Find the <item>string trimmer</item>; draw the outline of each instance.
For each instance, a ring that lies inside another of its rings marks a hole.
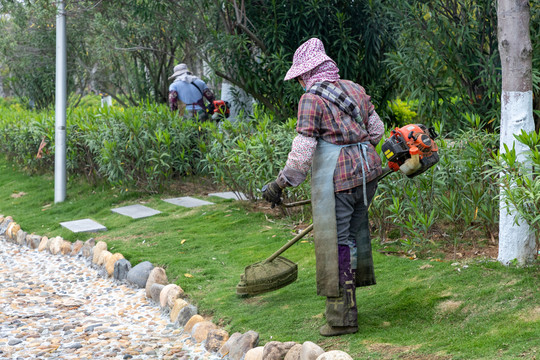
[[[437,135],[433,129],[428,129],[421,125],[409,125],[392,130],[391,136],[383,143],[382,150],[388,161],[388,167],[383,168],[383,172],[376,180],[381,180],[391,173],[400,170],[406,175],[411,178],[424,172],[438,162],[438,148],[434,141]],[[314,229],[312,223],[307,228],[290,240],[264,261],[255,263],[246,267],[236,288],[236,293],[243,296],[254,295],[276,290],[288,285],[297,279],[298,269],[297,264],[281,256],[280,255]],[[309,204],[310,199],[281,205],[287,207]]]

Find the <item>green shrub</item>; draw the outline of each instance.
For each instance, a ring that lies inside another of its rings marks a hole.
[[[200,162],[202,155],[199,144],[205,136],[206,128],[195,121],[181,118],[168,110],[166,106],[149,105],[126,109],[113,107],[77,109],[70,109],[67,115],[66,156],[66,167],[69,173],[75,175],[84,175],[93,182],[103,178],[112,184],[124,186],[134,186],[142,190],[153,192],[158,191],[175,177],[198,174],[203,168]],[[2,110],[0,124],[2,144],[0,148],[11,160],[16,162],[29,171],[52,171],[54,162],[54,114],[50,112],[35,113],[23,110]],[[42,158],[36,158],[39,145],[43,139],[48,143]]]
[[[88,95],[83,96],[80,101],[77,105],[77,108],[87,109],[90,108],[97,108],[101,107],[101,96],[92,94],[88,94]]]
[[[199,161],[201,157],[199,145],[203,128],[194,120],[183,119],[171,112],[164,106],[147,105],[142,107],[123,109],[109,108],[105,107],[98,110],[94,113],[94,118],[100,120],[85,123],[83,117],[89,115],[89,111],[81,111],[76,113],[77,118],[76,125],[81,126],[83,144],[88,149],[81,149],[93,153],[97,173],[111,183],[126,186],[133,186],[151,192],[159,191],[175,177],[197,174],[201,168]]]
[[[93,182],[103,180],[123,188],[133,187],[149,192],[159,192],[166,188],[172,180],[184,176],[200,176],[211,175],[217,183],[226,185],[232,191],[245,194],[250,201],[260,198],[259,190],[265,183],[274,180],[285,164],[295,133],[295,118],[279,124],[271,115],[256,108],[249,118],[233,122],[225,121],[217,126],[213,123],[180,118],[163,106],[147,104],[141,107],[124,109],[115,107],[76,109],[69,112],[67,138],[67,167],[70,174],[83,175]],[[498,212],[498,197],[497,170],[485,175],[493,165],[489,160],[498,147],[498,135],[477,129],[484,127],[480,117],[466,113],[465,118],[473,125],[470,131],[462,131],[438,139],[440,162],[422,175],[410,179],[400,173],[390,175],[379,183],[379,189],[370,208],[370,218],[383,244],[390,237],[397,238],[410,251],[423,251],[431,246],[435,229],[443,240],[456,248],[466,238],[475,240],[478,234],[493,239],[497,230]],[[8,110],[0,108],[0,150],[29,171],[52,171],[54,160],[54,118],[50,112],[37,113],[24,110]],[[285,202],[310,198],[310,182],[308,178],[301,186],[284,190]],[[41,159],[36,158],[37,150],[43,138],[48,144]],[[309,217],[309,206],[300,212],[303,217]],[[444,130],[440,124],[436,124],[436,131],[441,134]],[[524,200],[524,209],[531,209],[531,203]],[[529,183],[524,181],[522,188],[529,190]]]
[[[39,146],[43,140],[51,144],[54,137],[54,117],[51,113],[44,111],[39,113],[24,109],[16,103],[6,108],[0,107],[0,150],[12,161],[16,162],[23,168],[28,171],[33,172],[46,170],[53,163],[50,154],[46,151],[41,159],[36,158]]]
[[[417,116],[417,113],[411,109],[411,103],[401,100],[399,98],[388,102],[387,116],[388,116],[391,123],[396,126],[401,127],[414,122]]]
[[[401,242],[410,250],[425,249],[432,237],[435,226],[456,248],[466,235],[474,239],[473,232],[478,231],[488,238],[494,239],[494,234],[497,230],[498,212],[498,204],[497,200],[498,188],[495,175],[484,179],[483,172],[489,168],[487,161],[498,146],[498,135],[474,129],[468,131],[459,132],[452,137],[440,138],[436,141],[438,145],[440,160],[438,164],[423,174],[411,179],[404,176],[400,173],[390,175],[380,183],[377,194],[370,208],[371,219],[376,225],[381,242],[386,242],[389,234],[398,228]],[[436,131],[441,134],[440,124]]]
[[[217,181],[225,183],[233,191],[245,194],[247,198],[253,200],[260,197],[259,191],[264,184],[275,179],[280,169],[284,167],[293,140],[296,135],[295,127],[296,123],[295,119],[291,119],[281,124],[276,124],[271,114],[261,112],[257,107],[250,118],[232,123],[228,121],[223,122],[221,126],[213,131],[212,136],[213,140],[209,143],[205,160],[208,170]],[[309,198],[309,179],[297,188],[288,188],[285,192],[286,201],[294,201],[300,198]]]
[[[4,98],[0,97],[0,108],[4,108],[17,111],[18,110],[27,110],[30,108],[28,100],[23,98],[8,97]]]
[[[535,233],[537,241],[537,250],[540,249],[540,138],[540,132],[527,132],[522,130],[520,134],[514,136],[517,140],[525,146],[525,150],[523,154],[518,157],[515,147],[509,148],[505,144],[505,153],[496,152],[488,163],[492,166],[485,171],[486,176],[497,179],[504,196],[505,205],[511,212],[516,211],[522,219],[526,220]]]

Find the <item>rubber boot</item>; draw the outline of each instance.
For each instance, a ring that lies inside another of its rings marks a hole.
[[[351,269],[350,250],[348,246],[338,245],[340,289],[341,296],[337,297],[327,297],[326,304],[326,319],[328,324],[320,328],[320,334],[323,336],[333,336],[353,333],[358,330],[357,317],[355,274],[353,269]]]
[[[320,328],[320,335],[328,337],[332,336],[336,336],[355,333],[358,331],[358,326],[342,326],[344,327],[338,326],[331,326],[327,324]]]

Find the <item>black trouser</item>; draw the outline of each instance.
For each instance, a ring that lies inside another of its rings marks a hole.
[[[368,206],[365,206],[362,186],[357,187],[348,192],[340,192],[335,194],[335,205],[337,228],[338,254],[340,293],[340,297],[327,297],[326,304],[326,318],[329,325],[334,326],[357,326],[357,310],[355,277],[357,253],[361,259],[366,255],[371,256],[371,242],[369,230],[368,207],[375,193],[377,188],[377,181],[366,184],[366,194],[368,202]]]

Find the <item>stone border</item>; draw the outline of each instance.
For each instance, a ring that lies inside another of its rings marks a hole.
[[[225,359],[236,360],[354,360],[346,352],[335,350],[326,352],[313,342],[307,341],[303,343],[270,341],[263,346],[258,346],[259,340],[259,333],[251,330],[243,334],[238,332],[231,334],[198,314],[198,308],[186,301],[186,295],[181,287],[175,284],[169,284],[165,270],[160,267],[156,267],[147,261],[142,262],[133,267],[129,261],[120,253],[112,253],[107,250],[107,244],[102,241],[95,243],[95,239],[90,239],[85,242],[78,240],[72,243],[60,237],[51,238],[33,234],[28,234],[9,216],[0,215],[0,236],[4,235],[7,241],[39,251],[47,251],[54,255],[75,256],[89,260],[102,276],[139,288],[144,288],[146,292],[146,297],[160,306],[162,311],[168,314],[172,324],[183,328],[183,332],[189,334],[193,340],[204,345],[207,351]]]

